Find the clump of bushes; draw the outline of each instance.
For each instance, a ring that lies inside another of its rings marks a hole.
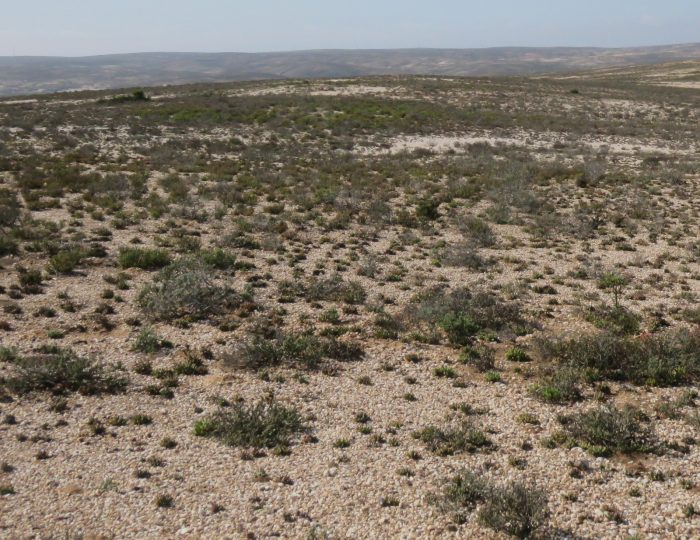
[[[413,305],[404,312],[405,317],[418,326],[438,327],[444,330],[450,343],[457,346],[464,346],[472,343],[477,334],[484,331],[502,331],[523,323],[521,306],[517,303],[505,301],[498,295],[489,291],[478,289],[459,288],[451,291],[438,287],[434,287],[424,291],[414,298]]]
[[[219,410],[208,417],[197,422],[194,427],[194,434],[199,436],[216,438],[228,446],[240,447],[271,448],[282,446],[288,446],[292,437],[296,434],[305,431],[307,428],[299,412],[294,407],[288,407],[270,400],[262,400],[253,405],[238,403],[224,409]]]
[[[340,275],[336,274],[331,277],[324,279],[313,279],[308,285],[306,289],[306,299],[312,301],[328,301],[343,302],[349,304],[362,304],[366,299],[366,292],[363,286],[359,282],[353,281],[344,281]]]
[[[464,470],[448,480],[441,493],[436,496],[434,500],[442,510],[452,515],[456,522],[464,524],[470,514],[478,508],[478,518],[481,523],[495,530],[520,538],[526,538],[545,525],[549,514],[546,492],[519,481],[496,484],[482,476]]]
[[[413,436],[422,442],[433,452],[442,456],[465,452],[473,453],[481,449],[486,449],[492,447],[492,443],[482,431],[476,428],[469,422],[465,421],[454,427],[450,427],[443,429],[433,426],[429,426],[415,433]]]
[[[647,417],[638,409],[630,405],[622,409],[614,407],[603,407],[560,418],[566,434],[574,442],[595,455],[610,455],[616,452],[624,453],[651,452],[657,445],[653,429],[646,423]]]
[[[310,369],[315,369],[327,358],[345,361],[359,359],[363,354],[362,348],[357,344],[340,341],[333,337],[318,337],[308,332],[299,333],[277,333],[270,337],[257,335],[251,340],[230,354],[226,359],[227,363],[236,366],[255,369],[285,365],[290,365]]]
[[[137,268],[149,270],[162,268],[170,264],[171,260],[170,256],[166,250],[160,249],[143,248],[135,247],[120,248],[118,263],[123,268]]]
[[[86,254],[82,249],[77,248],[73,248],[60,251],[50,258],[49,263],[49,271],[61,274],[70,274],[78,266]]]
[[[545,358],[556,359],[566,365],[583,371],[589,380],[604,379],[627,381],[637,384],[652,386],[670,386],[695,382],[700,378],[700,330],[669,329],[658,333],[632,337],[619,335],[611,332],[600,332],[578,335],[573,337],[560,339],[545,339],[540,341],[540,350]]]
[[[580,383],[582,375],[580,370],[568,367],[562,367],[557,369],[551,374],[532,386],[530,390],[531,394],[543,402],[555,404],[569,403],[577,401],[581,399]]]
[[[126,387],[128,382],[119,366],[102,364],[92,358],[80,356],[69,349],[52,348],[48,353],[34,355],[25,357],[16,356],[12,359],[12,363],[17,373],[5,381],[6,387],[12,391],[22,395],[35,391],[49,391],[55,394],[61,394],[76,392],[86,395],[92,395],[104,393],[117,393],[123,391]]]
[[[162,269],[151,282],[142,289],[138,297],[138,304],[148,317],[155,320],[170,320],[181,318],[200,319],[222,313],[225,309],[234,307],[241,302],[241,297],[229,288],[216,284],[212,275],[212,269],[198,258],[188,257],[179,260]]]

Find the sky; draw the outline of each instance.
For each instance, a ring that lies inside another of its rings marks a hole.
[[[22,0],[0,0],[0,56],[41,55],[77,56],[116,53],[166,51],[193,52],[251,52],[335,48],[473,48],[503,46],[588,46],[617,47],[700,42],[700,0],[288,0]]]

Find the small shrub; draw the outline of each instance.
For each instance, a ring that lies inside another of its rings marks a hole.
[[[152,354],[157,352],[163,348],[169,348],[173,346],[169,341],[161,339],[151,327],[141,329],[134,344],[134,350],[149,354]]]
[[[60,274],[69,274],[77,267],[85,256],[84,252],[80,249],[73,249],[60,251],[49,259],[49,271]]]
[[[515,347],[508,350],[505,355],[506,360],[514,362],[529,362],[531,359],[527,352],[523,348]]]
[[[466,346],[464,350],[460,355],[460,361],[466,364],[474,366],[478,370],[482,372],[493,370],[495,367],[495,355],[494,350],[484,345],[473,346]]]
[[[472,512],[479,508],[478,516],[481,523],[495,530],[520,538],[526,538],[545,524],[549,514],[546,493],[519,481],[515,481],[498,485],[483,477],[464,470],[448,480],[441,493],[433,498],[441,510],[451,514],[457,523],[465,523]]]
[[[530,390],[532,395],[544,402],[557,404],[574,402],[581,399],[581,392],[579,386],[581,375],[579,371],[575,369],[566,367],[558,369],[550,376],[532,386]]]
[[[175,365],[174,370],[175,374],[187,376],[199,376],[208,374],[208,369],[204,364],[203,360],[195,352],[188,348],[185,350],[184,359]]]
[[[289,407],[270,401],[260,401],[251,407],[242,403],[237,403],[228,408],[220,410],[195,424],[194,431],[196,436],[212,437],[218,439],[228,446],[242,447],[271,448],[278,446],[288,446],[293,435],[305,431],[306,427],[299,413],[295,408]]]
[[[542,340],[539,346],[544,357],[557,359],[561,362],[574,368],[586,371],[588,378],[600,378],[625,381],[652,386],[671,386],[698,380],[700,376],[700,330],[670,329],[656,334],[648,334],[637,337],[620,336],[610,332],[602,332],[579,335],[571,338]]]
[[[74,392],[89,395],[104,393],[115,393],[123,391],[127,384],[126,378],[118,372],[117,367],[110,365],[104,365],[89,357],[82,357],[67,349],[58,349],[55,353],[18,358],[13,362],[19,373],[6,381],[6,385],[12,390],[20,394],[25,394],[35,391],[50,391],[55,394]]]
[[[547,497],[543,491],[519,482],[514,482],[492,488],[489,492],[484,505],[479,512],[479,521],[493,529],[520,538],[527,538],[544,524],[548,516]]]
[[[652,429],[642,422],[643,416],[639,410],[633,407],[627,407],[621,410],[614,407],[604,407],[562,418],[567,435],[578,444],[595,454],[604,455],[609,455],[615,452],[628,453],[652,451],[656,445],[656,440]]]
[[[343,302],[351,305],[364,303],[366,299],[366,292],[361,284],[355,281],[344,281],[341,276],[337,274],[329,278],[318,280],[312,280],[307,287],[306,292],[306,299],[312,301],[330,301]]]
[[[140,292],[138,299],[139,305],[146,315],[155,320],[170,320],[187,317],[197,319],[222,313],[225,309],[238,305],[241,300],[240,296],[224,286],[217,285],[212,278],[212,272],[210,268],[196,258],[184,258],[162,269],[155,277],[151,283],[146,285]]]
[[[236,263],[236,256],[220,248],[210,250],[204,250],[200,252],[200,257],[204,263],[213,268],[220,270],[227,270],[235,267]]]
[[[341,361],[348,361],[360,358],[363,354],[363,348],[356,344],[343,342],[333,338],[319,338],[308,332],[296,333],[278,334],[270,338],[256,335],[253,339],[235,350],[224,359],[226,363],[236,366],[257,369],[282,365],[291,365],[309,369],[317,369],[325,358],[329,358]]]
[[[164,494],[156,496],[155,503],[158,508],[170,508],[174,506],[174,500],[172,496]]]
[[[463,452],[473,453],[480,449],[488,448],[492,446],[491,442],[482,431],[478,430],[470,422],[463,422],[459,426],[442,429],[432,426],[427,427],[413,435],[425,444],[433,452],[439,455],[445,456]]]
[[[437,220],[440,216],[438,209],[440,205],[440,201],[433,199],[425,199],[418,202],[416,206],[416,217],[421,220],[426,221],[432,221]]]
[[[118,261],[119,265],[123,268],[137,268],[149,270],[162,268],[170,264],[171,260],[170,256],[167,251],[160,249],[153,249],[133,247],[129,247],[120,249]]]
[[[450,343],[454,345],[461,346],[468,345],[481,328],[477,322],[470,316],[464,313],[448,313],[440,320],[439,325],[446,333]]]

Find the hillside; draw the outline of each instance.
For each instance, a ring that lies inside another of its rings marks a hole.
[[[651,64],[700,58],[700,44],[617,49],[589,48],[524,48],[446,49],[352,50],[326,50],[271,53],[157,53],[123,54],[74,58],[60,57],[0,57],[0,95],[15,95],[86,89],[112,88],[205,82],[290,78],[348,77],[366,75],[392,75],[405,74],[459,76],[523,75],[574,71],[634,64]]]
[[[144,92],[86,91],[0,100],[0,538],[302,538],[311,539],[700,538],[700,98],[697,62],[675,61],[661,65],[599,67],[594,71],[527,77],[386,76],[197,84],[148,88]]]

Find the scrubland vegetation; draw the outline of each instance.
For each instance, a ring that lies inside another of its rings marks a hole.
[[[698,386],[700,382],[700,127],[698,90],[654,84],[638,73],[552,79],[383,78],[183,86],[118,92],[88,92],[0,102],[0,451],[0,535],[12,537],[103,537],[144,536],[336,538],[526,538],[688,538],[700,535]],[[672,68],[647,68],[661,81],[673,76]]]

